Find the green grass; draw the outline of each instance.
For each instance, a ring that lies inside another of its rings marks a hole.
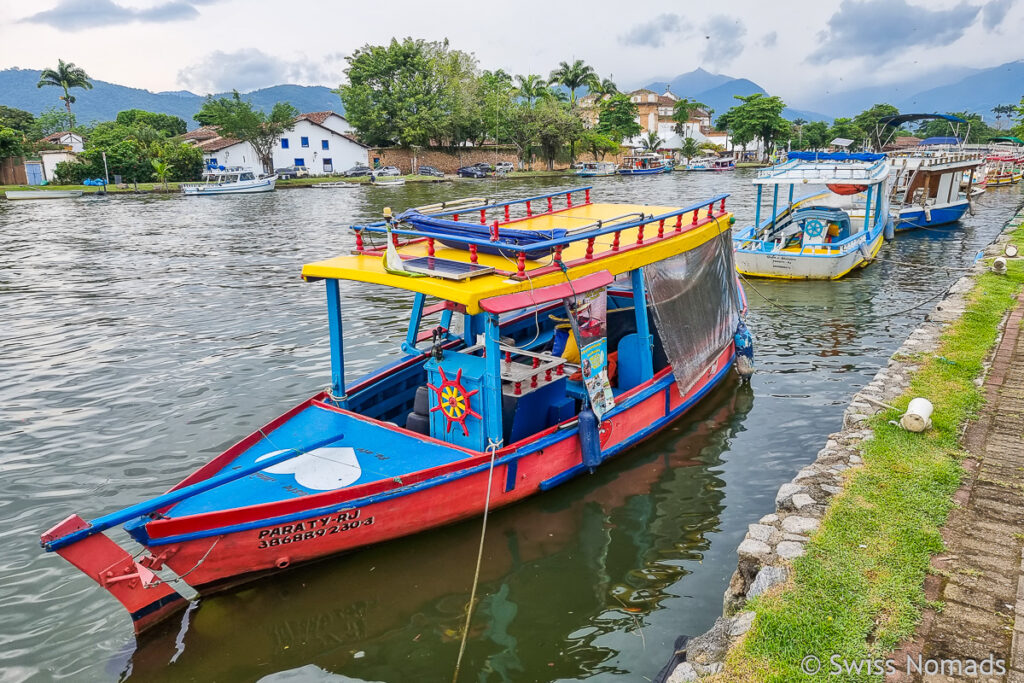
[[[893,404],[899,411],[886,411],[870,420],[875,436],[863,445],[864,468],[849,471],[843,493],[835,497],[818,533],[809,541],[807,554],[793,562],[793,575],[785,589],[752,600],[749,607],[758,613],[749,635],[730,653],[727,669],[730,680],[785,681],[808,680],[799,667],[802,658],[813,653],[824,663],[821,680],[838,680],[826,674],[830,655],[837,654],[848,660],[886,657],[897,644],[914,633],[923,608],[928,606],[922,586],[933,554],[943,551],[940,529],[954,505],[953,498],[963,475],[959,437],[963,424],[979,415],[984,396],[973,380],[981,374],[985,358],[996,342],[999,324],[1024,282],[1024,264],[1011,260],[1008,275],[982,274],[972,291],[966,313],[944,333],[938,351],[919,359],[921,366],[911,379],[910,390]],[[892,425],[914,395],[928,397],[934,405],[933,428],[924,434],[912,434]],[[1017,227],[1011,238],[1014,243],[1024,243],[1024,229]],[[844,674],[841,680],[867,680],[871,677]]]

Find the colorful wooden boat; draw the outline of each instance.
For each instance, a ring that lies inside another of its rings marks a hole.
[[[933,227],[958,222],[969,209],[975,196],[974,177],[984,163],[980,157],[959,152],[936,151],[889,153],[893,177],[891,202],[895,231],[901,231],[924,227]],[[961,190],[962,180],[967,177],[966,186]]]
[[[355,252],[303,266],[302,277],[325,288],[331,354],[331,388],[317,393],[227,449],[163,495],[88,522],[73,514],[42,535],[42,547],[65,558],[110,592],[128,609],[139,632],[185,605],[180,592],[155,574],[167,570],[202,593],[294,565],[465,519],[543,491],[592,470],[673,422],[724,378],[734,360],[752,358],[750,337],[742,323],[743,299],[733,268],[726,194],[686,207],[591,203],[589,187],[554,194],[495,204],[465,199],[445,207],[421,207],[415,214],[490,226],[492,235],[443,233],[390,216],[372,225],[355,226]],[[407,336],[396,359],[350,385],[345,379],[341,282],[372,283],[414,293]],[[550,258],[528,259],[532,247],[504,240],[503,230],[545,231]],[[121,524],[143,549],[129,554],[103,532]],[[481,252],[499,244],[501,253]]]
[[[1017,184],[1024,178],[1024,159],[1015,155],[993,155],[986,158],[988,169],[988,187],[996,187]]]
[[[650,175],[666,173],[671,171],[672,167],[669,161],[663,157],[655,153],[649,153],[636,156],[628,156],[624,158],[623,163],[619,168],[617,172],[621,175],[633,176],[638,175]]]
[[[734,235],[737,269],[744,275],[770,278],[831,280],[840,278],[856,268],[867,265],[881,247],[884,234],[893,228],[889,212],[889,164],[884,154],[867,154],[792,152],[785,163],[760,171],[753,182],[757,187],[757,203],[754,223]],[[806,184],[824,185],[827,190],[794,199],[795,188]],[[763,189],[772,187],[771,215],[763,220]],[[780,205],[780,187],[787,188],[788,196]]]

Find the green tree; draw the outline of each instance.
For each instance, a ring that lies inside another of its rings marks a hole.
[[[862,146],[868,134],[850,118],[845,118],[841,117],[834,120],[829,132],[829,142],[837,138],[842,138],[849,139],[853,141],[849,148],[851,151]]]
[[[536,108],[537,116],[537,141],[540,148],[542,157],[546,160],[548,170],[552,170],[557,153],[568,144],[571,148],[582,135],[583,127],[581,119],[561,103],[553,101],[545,101],[539,103]]]
[[[118,113],[115,120],[119,124],[126,126],[144,125],[160,131],[167,137],[172,137],[184,134],[187,130],[186,122],[179,117],[167,114],[150,112],[138,109],[130,109]]]
[[[67,122],[66,113],[54,106],[52,106],[37,116],[28,134],[33,139],[38,140],[51,134],[65,130]]]
[[[1022,96],[1020,101],[1014,108],[1016,125],[1010,130],[1010,134],[1019,137],[1024,136],[1024,96]]]
[[[967,124],[951,122],[941,119],[927,120],[922,122],[917,131],[919,137],[950,137],[955,135],[968,143],[982,143],[994,136],[1000,134],[997,130],[987,125],[983,120],[980,114],[963,111],[946,113],[966,120]]]
[[[0,159],[23,156],[24,152],[23,139],[24,135],[22,132],[9,127],[0,126]]]
[[[539,117],[536,109],[525,102],[516,102],[509,111],[507,128],[508,142],[516,147],[520,161],[532,169],[533,149],[539,142]]]
[[[690,159],[696,156],[700,153],[700,148],[693,137],[686,137],[680,149],[680,153],[686,160],[689,164]]]
[[[884,145],[888,136],[887,129],[883,128],[879,123],[882,118],[899,114],[899,110],[893,105],[883,103],[874,105],[853,118],[854,123],[864,134],[864,140],[868,146],[879,151]]]
[[[516,75],[516,91],[519,97],[525,99],[527,104],[532,107],[536,100],[549,97],[550,93],[547,86],[547,82],[539,75],[535,74],[521,75]]]
[[[576,91],[583,87],[593,88],[596,84],[599,88],[601,82],[593,68],[586,64],[581,60],[576,60],[571,64],[564,61],[560,63],[558,68],[552,71],[548,79],[550,84],[559,84],[568,89],[570,107],[575,107],[577,98]]]
[[[786,105],[778,96],[768,96],[761,93],[755,93],[747,96],[733,96],[742,103],[732,108],[719,118],[720,125],[723,118],[725,119],[735,143],[743,145],[745,151],[746,144],[758,137],[764,144],[764,151],[766,155],[770,154],[774,147],[777,139],[789,131],[789,123],[780,116]]]
[[[616,94],[601,102],[598,122],[594,131],[614,140],[620,141],[638,135],[642,130],[641,126],[635,121],[639,114],[637,106],[625,94]]]
[[[499,143],[508,142],[508,114],[517,94],[510,75],[500,69],[494,72],[484,71],[478,79],[477,93],[479,120],[475,126],[476,135],[471,138],[474,144],[479,144],[489,137]]]
[[[167,179],[174,182],[191,181],[200,180],[204,165],[202,150],[193,145],[168,139],[154,146],[158,156],[166,161],[171,168]],[[155,151],[151,147],[151,152]]]
[[[621,147],[620,142],[602,134],[593,129],[583,130],[581,142],[584,148],[592,154],[595,160],[602,161],[607,154],[617,154]]]
[[[153,158],[150,161],[159,182],[162,184],[164,191],[168,190],[167,179],[171,169],[170,163],[160,158]]]
[[[619,94],[620,92],[614,81],[610,78],[606,78],[598,80],[596,75],[594,81],[589,88],[590,92],[600,96],[608,95],[609,96]]]
[[[792,125],[796,130],[798,139],[796,147],[799,149],[802,149],[803,137],[802,138],[803,128],[808,122],[807,120],[799,117],[792,121]]]
[[[59,59],[57,69],[43,69],[36,87],[53,86],[62,88],[64,94],[59,99],[63,101],[67,112],[68,130],[74,131],[74,119],[71,108],[76,98],[68,92],[72,88],[92,89],[93,87],[86,72],[81,68],[70,62],[66,63]]]
[[[0,127],[5,127],[20,131],[24,133],[30,133],[35,122],[35,118],[30,112],[8,106],[0,105]]]
[[[449,49],[447,41],[438,43],[407,38],[400,42],[394,38],[387,47],[366,45],[347,57],[348,67],[345,72],[349,83],[340,86],[336,91],[345,107],[346,115],[364,142],[371,145],[425,146],[440,135],[459,136],[462,129],[472,126],[480,115],[472,109],[477,87],[474,59],[470,55]]]
[[[1012,104],[1003,104],[993,107],[991,111],[996,115],[996,124],[995,128],[1002,130],[1001,119],[1004,115],[1009,119],[1017,112],[1017,108]]]
[[[295,118],[299,113],[290,103],[276,102],[269,114],[257,109],[248,101],[242,100],[238,92],[234,91],[231,98],[207,98],[195,118],[216,126],[222,135],[249,143],[253,147],[266,173],[273,173],[273,148],[278,138],[293,127]]]
[[[676,123],[675,127],[675,132],[680,135],[685,134],[685,125],[693,116],[698,110],[707,110],[707,105],[687,98],[681,98],[674,103],[673,108],[672,120]]]
[[[659,136],[656,131],[649,131],[646,136],[642,137],[640,141],[642,149],[649,152],[655,152],[660,149],[665,142],[665,140]]]
[[[828,124],[822,120],[808,123],[801,127],[802,131],[803,148],[808,149],[819,149],[825,147],[831,139]]]

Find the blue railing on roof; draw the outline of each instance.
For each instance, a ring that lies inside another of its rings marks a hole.
[[[874,162],[885,158],[886,154],[872,153],[827,152],[800,151],[788,153],[787,157],[790,161],[794,160],[813,161],[851,161]]]

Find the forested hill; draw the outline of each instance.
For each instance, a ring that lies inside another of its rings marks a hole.
[[[191,129],[199,125],[191,118],[200,108],[205,97],[186,91],[162,92],[158,93],[93,79],[93,90],[75,90],[74,112],[78,121],[85,124],[95,121],[113,120],[120,111],[139,109],[178,116],[185,120]],[[36,70],[12,68],[0,71],[0,104],[28,111],[36,115],[53,106],[62,107],[57,87],[36,88],[40,72]],[[328,88],[321,86],[279,85],[244,93],[244,97],[261,109],[269,111],[275,102],[289,102],[301,112],[332,110],[341,113],[343,109],[340,98]],[[219,93],[214,96],[225,96],[231,93]]]

